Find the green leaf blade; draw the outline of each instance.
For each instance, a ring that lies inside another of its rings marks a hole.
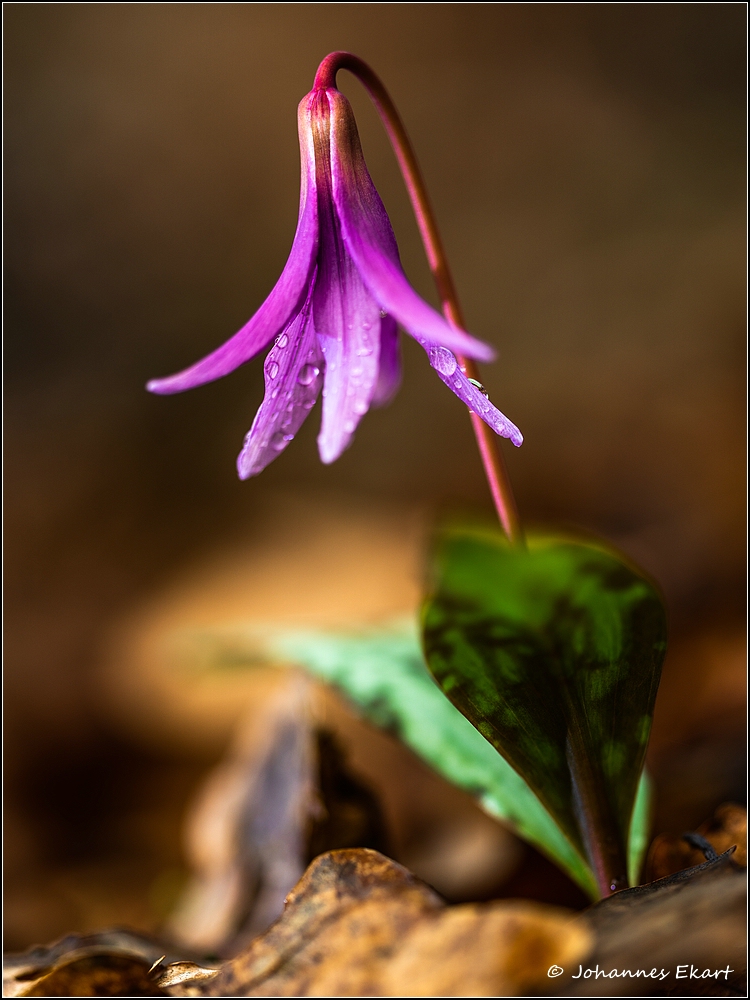
[[[630,826],[650,728],[650,723],[666,642],[666,622],[660,597],[651,583],[617,554],[601,545],[548,536],[531,537],[528,549],[512,548],[494,534],[466,531],[446,534],[438,550],[434,589],[423,610],[423,640],[428,665],[448,697],[529,784],[571,843],[588,858],[604,891],[627,884]]]

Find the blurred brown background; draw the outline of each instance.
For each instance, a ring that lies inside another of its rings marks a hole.
[[[183,807],[215,756],[147,746],[128,736],[100,706],[95,682],[106,634],[122,615],[219,546],[260,535],[281,496],[377,511],[489,510],[487,494],[464,410],[430,370],[419,347],[406,342],[404,386],[391,408],[365,417],[353,448],[330,468],[317,462],[317,409],[290,449],[258,479],[239,484],[233,463],[262,394],[261,358],[211,386],[165,400],[144,393],[146,379],[178,370],[219,344],[248,318],[275,281],[292,242],[298,197],[297,101],[309,90],[318,61],[330,50],[348,48],[370,62],[391,89],[423,164],[472,332],[496,344],[501,359],[482,373],[492,397],[525,434],[523,449],[506,451],[525,519],[577,525],[615,541],[657,577],[669,600],[674,642],[657,713],[655,769],[661,785],[662,825],[699,822],[721,800],[741,794],[738,748],[741,696],[736,680],[744,598],[745,4],[60,4],[5,4],[6,296],[6,708],[7,938],[14,949],[71,930],[124,920],[153,922],[168,903],[180,870],[178,830]],[[400,178],[375,115],[357,84],[342,73],[339,82],[353,102],[368,163],[393,221],[407,272],[423,295],[433,299],[428,272]]]

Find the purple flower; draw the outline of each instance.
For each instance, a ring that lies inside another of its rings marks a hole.
[[[359,421],[369,408],[387,403],[397,390],[401,376],[397,327],[401,326],[426,349],[430,364],[449,388],[500,435],[520,446],[523,439],[518,429],[490,403],[481,387],[463,374],[452,351],[474,358],[492,361],[493,349],[450,324],[415,293],[404,275],[390,222],[366,167],[352,110],[346,98],[335,88],[314,89],[299,103],[298,120],[301,155],[301,192],[298,225],[287,264],[269,296],[243,328],[211,354],[178,374],[149,382],[148,390],[162,394],[176,393],[222,377],[252,358],[276,338],[265,362],[265,395],[236,464],[241,480],[258,474],[287,447],[323,390],[322,426],[317,442],[323,463],[333,462],[348,446]]]

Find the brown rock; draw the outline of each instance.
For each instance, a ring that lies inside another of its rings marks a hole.
[[[414,996],[437,995],[472,996],[520,995],[533,986],[548,988],[547,970],[550,965],[582,959],[592,943],[588,929],[564,910],[516,901],[447,907],[435,893],[398,864],[369,849],[333,851],[316,859],[289,898],[282,918],[242,954],[224,964],[215,978],[192,981],[181,973],[181,983],[176,983],[167,968],[158,983],[172,995],[235,996]]]
[[[566,967],[566,975],[558,980],[563,996],[744,996],[746,961],[745,878],[727,854],[694,869],[681,872],[656,882],[616,893],[590,908],[580,919],[586,922],[595,935],[595,945],[592,953],[582,964],[583,973]],[[713,975],[690,979],[691,966],[700,977],[707,972]],[[659,978],[645,978],[653,968]],[[678,979],[678,966],[682,966],[683,975]],[[596,970],[587,979],[586,969]]]
[[[590,946],[590,937],[585,926],[560,909],[522,901],[504,901],[453,907],[420,922],[409,935],[391,961],[383,967],[380,996],[515,996],[549,991],[552,982],[546,974],[551,966],[569,964],[584,957]]]

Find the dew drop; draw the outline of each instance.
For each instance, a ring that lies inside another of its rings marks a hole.
[[[435,346],[430,352],[432,366],[443,375],[448,376],[452,375],[458,365],[455,356],[447,349],[440,346]]]
[[[297,377],[297,380],[300,385],[306,386],[310,385],[319,374],[320,372],[319,368],[311,364],[305,364],[300,370]]]
[[[370,323],[366,321],[362,323],[362,327],[364,330],[368,330],[372,327]]]
[[[353,408],[356,413],[362,415],[368,411],[368,405],[365,400],[361,399],[354,400]]]
[[[354,431],[355,427],[355,422],[352,420],[347,420],[344,425],[344,429],[346,433],[350,433]]]
[[[276,451],[282,451],[287,442],[287,436],[280,432],[276,432],[271,438],[270,443],[272,448]]]
[[[281,349],[285,348],[288,343],[288,337],[286,333],[282,333],[275,341],[277,347]]]
[[[275,361],[271,361],[267,367],[267,373],[270,379],[274,379],[277,377],[279,370],[279,365]]]
[[[372,355],[373,351],[371,347],[366,344],[364,344],[358,348],[356,352],[356,357],[366,357]]]
[[[309,410],[315,405],[315,399],[307,399],[303,401],[302,405],[304,409]]]
[[[352,369],[352,376],[357,377],[361,375],[363,370],[361,366],[362,365],[358,365]]]
[[[274,399],[279,395],[279,390],[280,389],[276,388],[272,391],[271,396],[271,398]]]

